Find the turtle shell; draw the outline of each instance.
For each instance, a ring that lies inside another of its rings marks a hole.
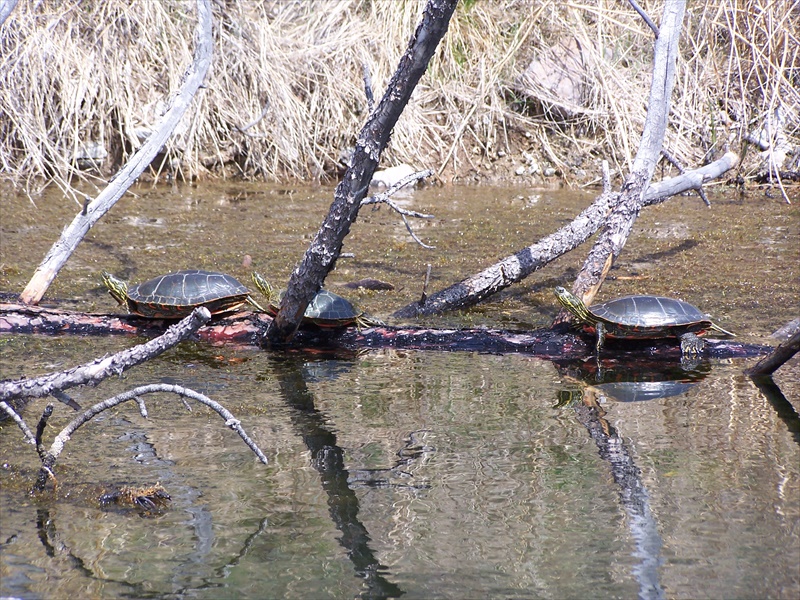
[[[354,323],[362,313],[357,310],[348,300],[338,295],[327,290],[323,289],[318,292],[307,308],[304,317],[306,319],[321,327],[337,327],[350,325]]]
[[[713,322],[696,307],[681,300],[665,297],[646,295],[635,295],[623,297],[589,307],[589,312],[606,326],[608,336],[630,338],[648,338],[679,337],[689,332],[697,333],[712,328]],[[594,330],[592,325],[586,323],[585,329]]]
[[[247,302],[250,291],[238,280],[227,274],[202,270],[184,270],[160,276],[130,288],[127,294],[129,312],[147,317],[166,318],[182,318],[190,314],[195,307],[204,306],[214,315],[235,311]]]

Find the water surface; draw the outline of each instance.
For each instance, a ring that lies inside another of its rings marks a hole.
[[[775,376],[787,401],[769,400],[741,371],[751,362],[735,360],[666,369],[674,382],[640,384],[636,396],[626,395],[625,380],[606,388],[575,365],[557,365],[528,356],[388,351],[333,355],[278,355],[251,348],[189,343],[98,387],[70,391],[84,407],[141,384],[160,382],[183,384],[226,404],[269,457],[264,467],[215,413],[195,403],[189,413],[179,399],[164,395],[148,398],[148,420],[131,404],[107,411],[76,433],[57,463],[58,490],[36,498],[27,495],[39,461],[14,425],[0,424],[0,594],[27,598],[85,596],[235,598],[330,598],[355,597],[460,598],[797,597],[800,592],[800,448],[797,418],[800,366],[796,358]],[[331,202],[332,189],[234,184],[135,189],[97,226],[56,281],[44,302],[85,311],[118,311],[99,283],[103,268],[136,282],[177,268],[211,268],[247,279],[244,257],[279,286],[285,282]],[[678,296],[702,307],[747,342],[770,343],[768,333],[798,314],[798,210],[758,196],[713,196],[711,211],[689,196],[644,211],[602,297],[641,292]],[[435,291],[556,230],[592,200],[587,194],[500,188],[433,188],[405,198],[405,205],[437,217],[414,225],[418,235],[437,250],[419,248],[388,210],[364,211],[344,247],[353,257],[342,260],[327,282],[382,318],[418,297],[429,262]],[[19,292],[75,208],[52,192],[33,200],[9,193],[4,200],[0,242],[1,288]],[[544,327],[556,312],[552,287],[571,283],[585,253],[581,248],[476,309],[426,320],[434,326]],[[61,370],[142,341],[132,338],[0,337],[0,379]],[[154,512],[98,505],[98,495],[117,486],[160,482],[173,497],[168,510]],[[337,286],[364,277],[380,278],[396,286],[389,292],[345,292]],[[73,416],[58,403],[46,441]],[[23,414],[33,427],[46,401],[35,401]],[[598,402],[604,417],[587,417],[583,402]],[[631,369],[622,365],[607,378],[627,380]]]

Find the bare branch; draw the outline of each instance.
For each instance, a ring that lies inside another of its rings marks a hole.
[[[602,194],[570,223],[534,244],[500,260],[482,271],[431,295],[424,303],[412,302],[391,315],[396,318],[410,318],[415,316],[436,314],[445,311],[465,308],[476,304],[485,298],[523,279],[583,243],[601,227],[610,210],[619,200],[619,193],[607,192]],[[700,185],[719,176],[739,162],[736,154],[728,153],[715,162],[680,176],[650,185],[645,195],[644,206],[657,204],[669,197]]]
[[[10,405],[3,401],[0,401],[0,408],[10,416],[21,429],[26,439],[26,442],[36,446],[36,439],[23,419]]]
[[[49,251],[20,296],[20,301],[26,304],[37,304],[59,272],[93,225],[108,212],[136,179],[150,164],[159,152],[186,111],[205,77],[210,65],[213,45],[211,9],[208,0],[197,0],[198,25],[196,29],[194,59],[178,92],[171,98],[169,107],[147,140],[98,196],[78,213]]]
[[[111,356],[98,359],[63,372],[54,373],[33,379],[0,382],[0,400],[8,400],[14,398],[33,398],[53,395],[54,390],[62,390],[86,384],[96,384],[110,376],[120,374],[126,370],[162,353],[190,336],[212,317],[206,307],[198,307],[188,316],[178,323],[170,327],[162,336]]]
[[[650,91],[648,102],[648,109],[640,144],[632,166],[631,172],[622,186],[620,200],[606,219],[605,228],[598,236],[573,286],[573,293],[589,305],[600,288],[606,275],[623,248],[641,209],[645,205],[646,193],[662,149],[670,110],[670,97],[673,89],[682,19],[685,11],[685,0],[675,0],[664,4],[661,32],[656,39]]]
[[[652,21],[649,16],[639,4],[634,0],[629,0],[629,4],[632,6],[654,33],[654,34],[657,39],[659,36],[659,30],[657,26]]]
[[[416,212],[401,208],[397,204],[390,200],[390,196],[406,186],[412,183],[432,175],[434,171],[426,170],[407,175],[393,185],[387,190],[363,200],[362,199],[361,206],[381,203],[385,204],[400,215],[412,239],[421,246],[427,249],[435,249],[435,246],[428,245],[422,242],[416,235],[412,229],[410,224],[406,217],[411,216],[411,217],[428,219],[436,218],[434,215]]]
[[[74,419],[57,435],[42,462],[42,466],[33,489],[38,492],[43,490],[49,478],[53,476],[53,468],[66,443],[77,429],[105,410],[131,400],[140,402],[140,396],[151,393],[165,392],[177,394],[182,397],[192,399],[206,405],[216,412],[225,420],[225,424],[237,433],[263,464],[268,464],[268,460],[254,441],[247,435],[238,419],[220,404],[202,394],[181,386],[166,384],[154,384],[138,387],[96,404]]]
[[[251,138],[255,138],[266,137],[262,135],[256,135],[247,133],[247,130],[251,128],[261,121],[266,115],[269,112],[270,104],[267,100],[261,113],[257,118],[247,125],[243,127],[235,127],[239,132]]]

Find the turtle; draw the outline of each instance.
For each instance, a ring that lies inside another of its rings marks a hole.
[[[177,319],[187,316],[197,307],[205,306],[213,316],[233,312],[248,302],[261,311],[267,312],[251,298],[249,289],[232,276],[222,273],[203,270],[184,270],[162,275],[128,289],[127,283],[104,271],[101,276],[112,297],[131,314],[153,318]]]
[[[322,328],[334,328],[355,325],[359,328],[385,325],[382,321],[370,316],[356,308],[350,301],[326,289],[321,289],[310,302],[304,314],[303,323],[311,323]],[[273,316],[277,314],[283,292],[277,292],[258,272],[252,272],[252,279],[256,287],[268,300],[267,312]]]
[[[666,297],[647,295],[638,295],[626,296],[587,308],[582,301],[564,288],[560,286],[555,288],[555,293],[559,301],[582,325],[584,330],[597,335],[596,349],[599,356],[606,337],[626,339],[646,339],[677,338],[681,340],[682,355],[688,357],[700,355],[706,343],[697,336],[706,331],[712,331],[731,337],[736,335],[715,324],[695,306],[680,300]]]

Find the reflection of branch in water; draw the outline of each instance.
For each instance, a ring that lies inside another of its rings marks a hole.
[[[350,472],[349,484],[375,488],[407,488],[413,490],[430,489],[430,485],[426,483],[407,483],[403,481],[413,478],[412,468],[424,464],[434,451],[435,447],[426,444],[417,436],[429,432],[429,430],[419,430],[410,433],[403,448],[397,451],[398,458],[393,467],[381,469],[356,469]]]
[[[387,580],[381,572],[386,570],[369,546],[370,538],[368,531],[358,518],[360,506],[356,494],[348,485],[349,473],[345,467],[343,450],[338,446],[335,434],[327,428],[322,413],[315,408],[313,396],[307,387],[298,363],[287,360],[273,362],[283,398],[293,410],[292,420],[298,432],[310,452],[314,468],[319,472],[323,488],[328,496],[329,511],[334,524],[342,533],[340,540],[355,568],[357,574],[364,578],[367,588],[362,595],[367,598],[396,598],[404,593],[397,585]]]
[[[641,479],[641,471],[635,464],[622,438],[612,426],[603,418],[604,412],[598,405],[588,406],[584,404],[576,404],[575,409],[578,420],[586,427],[598,448],[600,457],[609,463],[614,480],[619,485],[621,502],[628,515],[630,529],[636,545],[635,556],[642,561],[632,569],[634,576],[640,586],[639,597],[643,599],[661,599],[665,597],[663,589],[660,584],[658,569],[662,562],[661,555],[662,541],[653,515],[649,505],[649,497]]]
[[[763,376],[752,376],[752,380],[770,404],[775,411],[777,415],[786,425],[796,443],[800,444],[800,417],[791,402],[788,401],[778,385],[774,381],[770,375]]]
[[[143,591],[139,585],[132,584],[127,581],[100,576],[87,566],[84,560],[74,554],[59,538],[54,521],[51,517],[49,508],[37,509],[36,525],[39,539],[43,545],[46,555],[51,558],[66,557],[73,568],[79,571],[81,575],[91,581],[113,582],[128,589],[133,597],[139,597]]]

